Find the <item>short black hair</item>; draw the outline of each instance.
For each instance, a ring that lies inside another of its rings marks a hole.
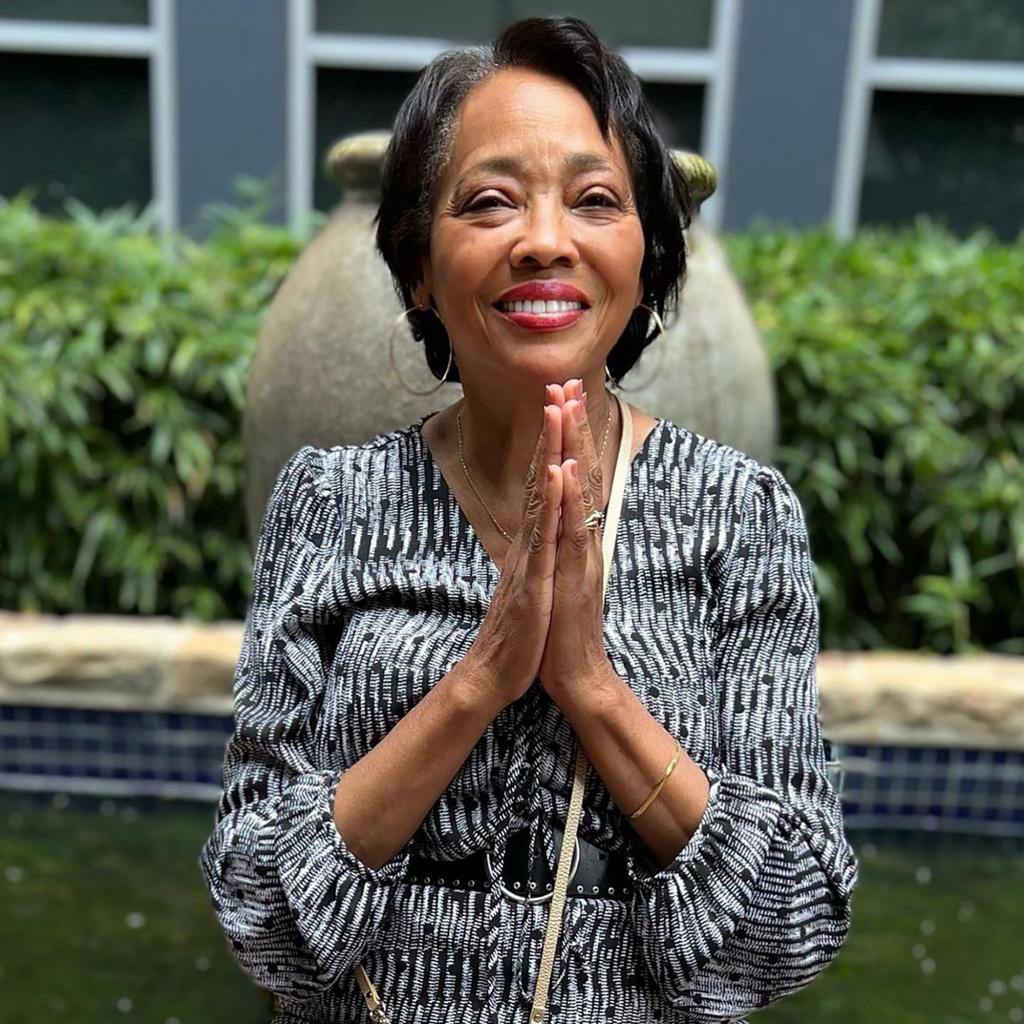
[[[399,110],[383,161],[381,199],[375,219],[377,248],[388,266],[404,308],[413,306],[412,290],[419,281],[429,246],[435,193],[450,152],[452,130],[460,104],[475,84],[506,68],[529,68],[569,82],[587,99],[606,142],[611,130],[620,141],[627,160],[646,247],[641,269],[645,303],[662,316],[678,299],[686,267],[685,230],[691,224],[692,196],[685,178],[659,134],[638,78],[621,57],[606,47],[585,20],[568,17],[526,17],[505,28],[489,46],[474,46],[442,52],[421,73]],[[637,309],[607,358],[609,371],[616,382],[626,374],[659,331],[648,311]],[[449,361],[451,341],[435,313],[415,311],[407,315],[414,339],[424,342],[428,367],[441,380]],[[446,380],[457,383],[460,379],[454,358]]]

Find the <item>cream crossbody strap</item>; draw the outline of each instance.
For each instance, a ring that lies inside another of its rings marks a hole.
[[[544,1018],[556,947],[563,917],[571,861],[580,819],[588,764],[582,745],[578,745],[575,766],[575,775],[560,852],[545,938],[530,1017],[530,1024],[539,1024]],[[616,395],[623,427],[602,534],[603,568],[602,594],[606,595],[626,478],[628,474],[632,444],[632,417],[623,401]],[[357,965],[355,972],[358,983],[365,998],[373,1024],[393,1024],[377,990],[361,965]]]
[[[560,851],[555,883],[530,1017],[530,1024],[540,1024],[544,1018],[558,937],[561,929],[572,856],[581,815],[588,761],[582,746],[578,742],[575,766],[575,776]],[[603,595],[606,594],[625,484],[628,473],[632,446],[632,417],[623,401],[617,395],[623,428],[603,530]]]

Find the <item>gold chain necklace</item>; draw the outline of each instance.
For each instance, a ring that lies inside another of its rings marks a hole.
[[[457,425],[459,456],[464,473],[469,483],[481,504],[487,512],[495,526],[507,540],[512,541],[511,537],[498,522],[477,488],[469,472],[464,456],[462,428],[462,407],[461,403],[457,415]],[[609,402],[609,407],[597,461],[602,462],[612,416]]]

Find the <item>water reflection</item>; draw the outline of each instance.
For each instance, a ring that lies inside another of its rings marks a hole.
[[[265,1024],[270,1000],[238,970],[215,922],[195,859],[214,821],[212,805],[154,799],[129,800],[80,794],[0,794],[0,892],[7,930],[0,965],[5,1020],[103,1022],[123,1016],[166,1024],[198,1024],[221,1019]],[[955,1024],[994,1020],[1024,1023],[1024,841],[853,830],[850,835],[863,869],[853,906],[853,928],[839,959],[805,990],[757,1013],[758,1024],[803,1024],[810,1019],[849,1024],[878,1020],[891,1024]],[[47,987],[11,984],[11,980],[38,976],[41,958],[54,963]]]

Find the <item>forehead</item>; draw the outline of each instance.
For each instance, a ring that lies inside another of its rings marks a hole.
[[[613,131],[605,142],[595,116],[584,96],[568,83],[529,69],[503,69],[473,87],[458,109],[445,177],[448,185],[476,169],[531,173],[587,171],[603,162],[628,180],[628,167],[623,150]],[[494,158],[513,158],[503,168]]]

